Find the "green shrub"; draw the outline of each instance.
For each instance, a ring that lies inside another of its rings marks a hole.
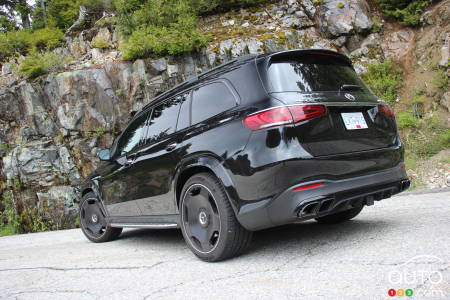
[[[376,0],[383,12],[386,17],[398,20],[402,23],[406,25],[410,25],[415,26],[420,24],[420,18],[422,14],[429,5],[433,2],[438,0]]]
[[[131,60],[156,55],[175,55],[190,51],[197,50],[206,45],[209,40],[209,36],[204,35],[196,29],[186,30],[180,26],[162,27],[148,25],[133,32],[126,43],[122,44],[123,58],[126,60]]]
[[[23,54],[26,54],[32,45],[31,46],[30,32],[23,30],[13,30],[15,31],[4,32],[6,33],[0,32],[0,61],[5,61],[11,58],[11,57]]]
[[[387,59],[385,62],[373,64],[368,66],[368,71],[361,75],[363,79],[373,92],[378,96],[390,104],[394,103],[398,96],[400,90],[403,86],[403,72],[401,68],[393,64],[393,62]]]
[[[100,10],[104,7],[104,1],[92,0],[53,0],[49,1],[47,9],[48,18],[48,22],[50,26],[56,27],[65,30],[69,28],[78,18],[79,12],[79,6],[82,5],[86,7],[91,11]]]
[[[12,235],[16,234],[14,227],[8,224],[1,224],[0,222],[0,237]]]
[[[34,31],[22,30],[17,30],[4,33],[0,33],[0,61],[5,61],[15,56],[22,55],[26,55],[34,49],[45,50],[51,50],[64,44],[64,35],[58,28],[46,28],[40,29]]]
[[[163,55],[167,54],[174,55],[189,51],[197,50],[201,47],[206,45],[210,38],[209,36],[202,33],[197,27],[197,22],[196,17],[188,0],[169,0],[123,1],[116,1],[116,7],[120,2],[119,10],[122,14],[120,21],[120,27],[125,36],[125,40],[121,45],[124,59],[129,60],[156,55]]]
[[[399,113],[397,116],[397,123],[400,129],[401,128],[414,128],[418,126],[418,122],[420,121],[415,118],[414,117],[412,113],[408,112],[405,113]]]
[[[415,144],[414,152],[418,155],[424,158],[427,158],[435,154],[436,154],[442,150],[450,148],[450,130],[448,129],[446,130],[440,130],[432,132],[426,132],[431,136],[426,140],[422,140]]]
[[[19,63],[19,74],[20,74],[29,78],[34,78],[41,75],[61,69],[64,64],[69,62],[68,58],[58,54],[51,52],[37,52],[35,51],[22,59]]]
[[[92,40],[91,45],[93,48],[106,49],[111,47],[110,43],[105,38],[101,37],[96,37]]]
[[[35,47],[40,50],[51,50],[63,45],[64,41],[64,35],[59,29],[55,28],[46,27],[35,31],[31,34],[32,44]]]
[[[436,86],[441,89],[446,90],[448,89],[449,85],[449,76],[447,71],[441,70],[437,72],[437,78],[435,81]]]
[[[189,4],[193,7],[199,15],[204,15],[228,11],[233,9],[253,7],[268,3],[279,2],[275,0],[189,0]]]

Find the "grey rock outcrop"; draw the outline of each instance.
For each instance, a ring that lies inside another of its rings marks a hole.
[[[330,38],[345,35],[349,35],[353,33],[363,33],[368,31],[372,28],[373,24],[370,18],[369,11],[369,6],[365,0],[323,0],[321,5],[317,9],[315,16],[316,21],[326,36]]]

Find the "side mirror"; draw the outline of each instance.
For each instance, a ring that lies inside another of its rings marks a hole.
[[[109,161],[111,159],[110,154],[110,150],[108,149],[101,149],[98,153],[98,158],[102,161]]]

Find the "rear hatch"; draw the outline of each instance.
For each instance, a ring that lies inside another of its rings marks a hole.
[[[394,117],[388,106],[382,104],[378,99],[365,85],[357,75],[348,59],[334,52],[314,50],[315,51],[297,51],[281,53],[270,57],[265,67],[266,73],[262,78],[267,90],[271,96],[294,108],[299,105],[323,104],[327,110],[326,114],[298,123],[287,129],[288,136],[297,139],[306,150],[315,156],[330,155],[384,148],[394,145],[397,140],[397,132]]]

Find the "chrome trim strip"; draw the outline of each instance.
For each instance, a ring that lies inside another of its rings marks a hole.
[[[140,223],[134,224],[129,224],[115,223],[111,223],[110,225],[111,227],[122,228],[139,228],[158,229],[167,229],[178,228],[178,224],[174,223],[162,224],[138,224]]]

